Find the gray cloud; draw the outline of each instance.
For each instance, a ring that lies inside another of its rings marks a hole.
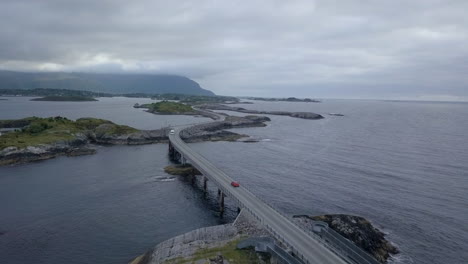
[[[107,0],[103,1],[23,0],[3,0],[0,4],[0,68],[15,70],[46,70],[121,72],[158,72],[182,74],[199,81],[202,86],[218,93],[234,95],[330,97],[468,99],[468,18],[465,13],[468,8],[468,2],[464,0],[438,1],[434,0],[394,1],[347,0],[287,1],[257,0],[247,1],[135,1]]]

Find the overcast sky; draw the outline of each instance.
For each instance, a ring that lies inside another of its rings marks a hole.
[[[230,1],[179,0],[175,1],[84,0],[76,1],[54,0],[0,0],[0,69],[12,70],[130,72],[171,73],[185,75],[218,94],[231,95],[314,97],[325,98],[388,98],[468,100],[468,0],[394,0],[390,1],[368,0],[336,0],[278,1],[268,0]]]

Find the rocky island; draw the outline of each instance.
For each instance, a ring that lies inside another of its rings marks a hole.
[[[98,101],[98,100],[92,97],[86,96],[47,96],[39,98],[34,98],[29,101],[54,101],[73,102],[94,101]]]
[[[313,222],[316,221],[325,222],[332,229],[345,238],[353,242],[357,246],[369,254],[382,263],[386,263],[391,256],[399,253],[399,250],[385,238],[385,234],[374,226],[366,219],[359,216],[340,214],[331,214],[327,215],[314,216],[302,215],[293,216],[298,224],[310,229]]]
[[[91,144],[139,144],[156,143],[166,141],[167,139],[165,130],[142,131],[126,126],[118,125],[106,120],[93,118],[81,118],[74,121],[60,116],[47,118],[32,117],[16,120],[0,120],[0,128],[17,128],[0,136],[0,165],[6,165],[48,159],[63,155],[73,156],[76,155],[91,154],[95,152]]]
[[[302,99],[294,97],[282,98],[272,98],[254,97],[246,97],[246,99],[261,101],[276,102],[283,102],[281,101],[288,102],[300,102],[317,103],[321,102],[320,100],[307,98]]]
[[[176,102],[166,101],[160,101],[162,102],[158,102],[149,104],[136,104],[135,103],[134,108],[143,108],[147,109],[147,112],[154,113],[154,114],[173,115],[197,115],[198,113],[190,106],[186,104]]]
[[[200,109],[214,110],[218,110],[231,111],[257,115],[260,114],[275,115],[288,116],[296,118],[307,119],[320,119],[324,118],[322,115],[310,112],[298,112],[276,111],[262,111],[245,109],[245,108],[229,106],[221,104],[206,104],[197,106]]]
[[[0,120],[0,129],[10,129],[5,133],[0,135],[0,166],[48,159],[64,155],[71,156],[96,153],[93,144],[122,145],[130,145],[160,143],[166,143],[168,139],[167,135],[170,128],[165,128],[154,130],[140,130],[127,126],[115,124],[107,120],[92,118],[80,118],[75,121],[60,116],[47,118],[32,117],[14,120]],[[263,117],[246,116],[248,117],[228,117],[224,120],[196,126],[188,128],[182,132],[182,138],[188,142],[209,141],[233,141],[247,136],[224,130],[230,128],[260,126],[266,126],[265,122],[270,119]]]

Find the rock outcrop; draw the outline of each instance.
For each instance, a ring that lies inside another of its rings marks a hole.
[[[251,114],[260,115],[264,114],[273,115],[289,116],[292,117],[304,119],[320,119],[324,118],[322,115],[310,112],[298,112],[276,111],[267,111],[249,110],[244,108],[238,107],[229,106],[221,104],[204,104],[196,107],[200,109],[219,110],[232,111]]]
[[[222,121],[218,121],[196,125],[183,130],[180,135],[183,140],[190,143],[194,142],[209,141],[235,141],[239,139],[247,136],[224,130],[226,129],[246,127],[263,127],[267,125],[263,122],[270,121],[269,117],[259,116],[250,116],[240,117],[232,116],[228,116]]]
[[[386,263],[391,256],[391,255],[399,253],[398,249],[388,241],[385,238],[385,234],[373,226],[369,221],[362,217],[342,214],[330,214],[332,215],[310,216],[295,216],[293,217],[317,221],[321,221],[327,223],[329,227],[344,237],[355,243],[359,247],[373,256],[381,263]]]
[[[5,165],[17,164],[49,159],[54,158],[60,156],[77,156],[82,155],[93,154],[97,151],[88,145],[85,141],[81,141],[81,139],[79,139],[69,142],[59,142],[52,144],[46,144],[35,146],[30,146],[21,149],[16,147],[8,147],[0,151],[0,166]]]
[[[203,175],[198,170],[191,165],[189,164],[185,164],[183,165],[174,165],[166,166],[164,169],[165,172],[171,175],[188,176]]]
[[[170,128],[166,128],[155,130],[141,130],[134,132],[126,134],[118,134],[112,132],[116,126],[113,124],[102,124],[93,131],[90,131],[86,134],[92,143],[102,144],[121,145],[136,145],[158,143],[164,143],[168,141],[167,135]]]

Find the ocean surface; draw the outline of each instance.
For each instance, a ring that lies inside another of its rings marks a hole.
[[[273,115],[267,127],[231,130],[258,139],[259,143],[217,142],[196,143],[191,146],[262,199],[287,214],[305,214],[316,215],[332,213],[354,214],[365,217],[388,234],[387,238],[402,250],[393,263],[468,263],[468,103],[397,102],[362,100],[325,100],[320,103],[263,102],[238,105],[245,108],[263,110],[309,111],[325,115],[324,120],[305,120]],[[199,227],[228,222],[235,218],[235,208],[231,205],[224,219],[218,216],[214,186],[206,197],[197,184],[193,186],[189,179],[166,175],[162,169],[169,164],[166,144],[159,145],[98,147],[98,154],[71,158],[65,157],[23,165],[0,167],[0,263],[125,263],[163,240]],[[6,101],[0,101],[0,120],[34,116],[98,117],[142,129],[154,129],[164,126],[208,121],[204,118],[153,115],[132,107],[134,103],[145,103],[150,99],[120,98],[103,98],[98,102],[35,102],[23,97],[8,97]],[[342,117],[326,115],[332,112],[346,115]]]

